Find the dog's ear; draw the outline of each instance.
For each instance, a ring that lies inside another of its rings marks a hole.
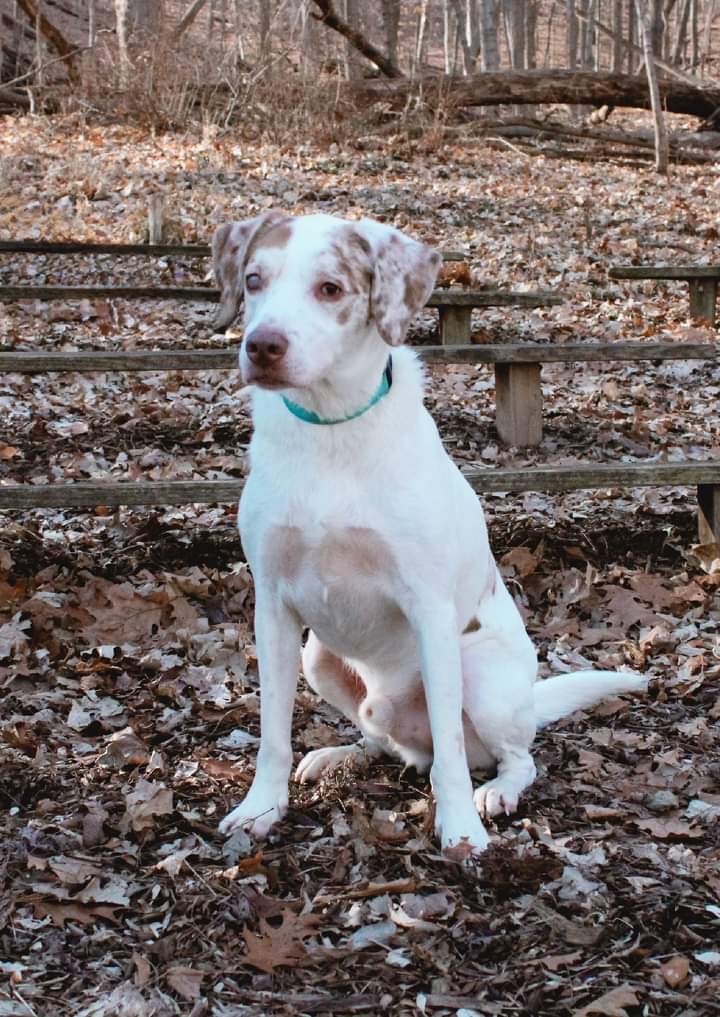
[[[394,228],[371,220],[363,219],[355,226],[370,245],[373,265],[373,277],[370,300],[372,317],[383,340],[393,347],[403,342],[411,319],[425,304],[432,292],[441,263],[440,253],[429,246],[414,240]]]
[[[238,315],[244,294],[244,272],[250,245],[260,229],[284,217],[279,212],[271,211],[247,220],[222,225],[217,228],[212,239],[212,263],[214,275],[221,289],[220,308],[214,326],[216,331],[224,332]]]

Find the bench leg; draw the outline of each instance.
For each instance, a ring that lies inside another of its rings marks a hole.
[[[717,279],[695,279],[689,281],[690,317],[706,320],[714,328],[716,317]]]
[[[471,322],[472,308],[461,306],[446,306],[439,309],[440,337],[442,345],[468,344],[471,340]]]
[[[540,364],[495,364],[496,424],[500,439],[506,444],[517,447],[537,446],[542,441],[542,394],[540,381],[541,369]]]
[[[704,484],[697,487],[699,511],[699,544],[720,543],[720,484]]]

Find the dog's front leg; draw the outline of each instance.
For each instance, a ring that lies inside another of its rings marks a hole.
[[[433,744],[433,760],[430,775],[436,802],[436,830],[444,851],[461,859],[466,855],[477,854],[486,848],[489,838],[474,806],[472,786],[466,754],[462,719],[463,691],[460,642],[454,608],[434,605],[432,610],[424,610],[415,618],[420,651],[422,674]]]
[[[288,804],[288,784],[292,761],[291,734],[292,713],[298,677],[302,631],[300,621],[277,597],[265,595],[256,589],[255,627],[260,679],[261,713],[261,739],[254,779],[246,798],[223,819],[219,830],[225,834],[242,827],[258,838],[265,837],[274,823],[285,814]]]

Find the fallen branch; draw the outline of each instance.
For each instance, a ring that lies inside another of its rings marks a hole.
[[[19,6],[55,50],[65,64],[71,82],[79,82],[79,74],[75,60],[76,50],[67,41],[59,30],[42,12],[36,0],[17,0]]]
[[[334,7],[332,0],[314,0],[315,5],[320,9],[321,13],[310,12],[312,17],[336,31],[349,41],[351,45],[376,66],[386,77],[394,79],[402,78],[403,74],[399,67],[366,39],[364,35],[340,17]]]
[[[395,108],[402,108],[411,90],[421,86],[424,101],[430,105],[449,101],[458,106],[479,106],[536,104],[603,105],[650,109],[650,98],[647,79],[643,76],[602,72],[555,70],[511,71],[479,74],[467,77],[426,76],[416,82],[403,78],[392,80],[383,79],[345,84],[342,92],[352,103],[365,105],[384,101]],[[703,118],[710,116],[720,105],[720,88],[694,86],[682,81],[663,79],[658,82],[663,108],[668,112],[691,115]]]

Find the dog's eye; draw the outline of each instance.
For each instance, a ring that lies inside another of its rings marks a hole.
[[[338,285],[330,281],[326,281],[319,286],[319,294],[322,298],[329,299],[337,299],[342,293],[342,288]]]
[[[246,289],[250,292],[256,292],[262,288],[262,279],[258,273],[250,273],[246,276],[245,283]]]

